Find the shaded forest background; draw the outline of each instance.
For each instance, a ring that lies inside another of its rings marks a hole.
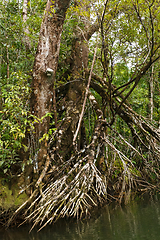
[[[26,220],[32,220],[35,224],[42,223],[46,224],[65,216],[75,216],[79,217],[89,214],[89,209],[107,201],[128,202],[132,197],[133,192],[137,194],[147,191],[153,191],[159,189],[160,168],[159,162],[160,152],[160,63],[160,7],[159,1],[142,0],[132,1],[123,0],[93,1],[55,1],[27,0],[21,1],[11,0],[9,1],[0,1],[0,132],[0,173],[2,178],[9,182],[16,178],[21,191],[26,191],[30,199],[16,211],[16,215],[23,207],[27,207]]]

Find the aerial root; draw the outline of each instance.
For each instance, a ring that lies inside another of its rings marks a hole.
[[[34,223],[33,227],[38,224],[42,225],[42,227],[46,226],[47,224],[57,220],[60,217],[71,216],[79,218],[83,216],[88,214],[89,210],[92,206],[97,206],[98,202],[102,202],[107,199],[107,187],[105,182],[101,174],[93,162],[84,159],[80,161],[75,163],[73,167],[68,171],[68,165],[66,169],[62,169],[66,171],[64,175],[60,176],[59,179],[55,180],[52,177],[49,182],[44,186],[43,195],[39,195],[26,211],[26,215],[34,205],[34,210],[26,216],[26,220],[33,221]],[[82,161],[86,160],[86,162]]]

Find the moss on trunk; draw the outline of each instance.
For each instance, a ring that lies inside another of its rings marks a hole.
[[[24,203],[28,198],[28,197],[25,192],[24,192],[20,194],[20,187],[19,189],[18,184],[16,180],[7,182],[6,179],[2,178],[0,178],[0,206],[1,212],[0,210],[0,215],[5,211],[11,211],[17,209],[17,207]]]

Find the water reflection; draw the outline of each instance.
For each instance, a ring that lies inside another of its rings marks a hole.
[[[0,231],[0,240],[81,240],[79,239],[88,240],[122,240],[152,240],[160,240],[160,203],[157,199],[157,201],[153,201],[137,203],[133,203],[127,206],[123,207],[118,206],[115,208],[109,206],[103,208],[103,210],[99,210],[98,214],[87,222],[86,221],[79,223],[75,221],[70,221],[68,222],[63,220],[53,225],[47,227],[40,232],[34,230],[29,234],[29,226],[23,226],[17,229],[10,229],[6,231]]]

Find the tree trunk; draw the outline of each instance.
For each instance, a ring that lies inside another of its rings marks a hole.
[[[58,0],[54,1],[48,0],[43,21],[41,26],[38,45],[33,70],[32,91],[31,95],[30,106],[33,122],[33,129],[29,131],[26,135],[25,143],[29,149],[28,154],[24,153],[22,157],[24,162],[28,161],[28,158],[32,160],[32,165],[34,165],[34,169],[37,173],[42,170],[42,166],[46,159],[47,155],[48,143],[45,137],[40,143],[40,139],[47,134],[50,127],[50,117],[46,115],[52,112],[53,104],[53,96],[55,76],[57,68],[60,47],[60,43],[63,24],[65,17],[66,11],[69,5],[70,0]],[[26,176],[31,176],[32,167],[26,167]],[[26,180],[26,185],[28,185],[31,180]]]
[[[153,120],[153,111],[154,107],[153,98],[153,89],[154,75],[154,65],[152,65],[151,70],[151,74],[149,83],[150,85],[150,117],[151,123]]]
[[[8,79],[10,75],[9,68],[9,54],[8,47],[6,47],[6,53],[7,57],[6,55],[7,59],[7,77]]]
[[[24,37],[24,41],[23,39],[26,49],[26,53],[28,53],[31,48],[31,46],[30,41],[28,36],[29,32],[29,30],[27,24],[27,14],[28,10],[27,12],[29,0],[24,0],[23,3],[23,27]]]
[[[65,119],[61,126],[60,135],[58,131],[56,136],[59,140],[58,148],[61,153],[62,160],[68,160],[70,153],[83,148],[86,143],[86,137],[85,133],[84,122],[82,121],[81,127],[78,136],[76,140],[76,144],[73,144],[73,140],[75,132],[76,132],[77,126],[82,108],[83,103],[86,89],[86,78],[85,73],[88,67],[88,52],[89,54],[88,42],[91,37],[94,33],[94,32],[98,30],[99,26],[97,23],[90,25],[89,16],[87,20],[81,19],[84,25],[84,29],[75,29],[74,33],[76,37],[75,38],[72,43],[72,49],[70,58],[66,61],[70,63],[70,69],[66,71],[66,74],[63,74],[62,78],[67,79],[68,77],[68,71],[70,75],[70,78],[68,83],[68,87],[65,92],[65,97],[62,106],[58,105],[57,109],[64,108],[63,112],[66,111]],[[82,12],[84,7],[84,5],[81,9],[80,3],[78,4]],[[56,162],[58,162],[59,157],[57,156]],[[59,89],[57,92],[57,99],[58,97],[58,93]],[[61,115],[59,111],[59,119]],[[55,146],[56,142],[54,145]]]

